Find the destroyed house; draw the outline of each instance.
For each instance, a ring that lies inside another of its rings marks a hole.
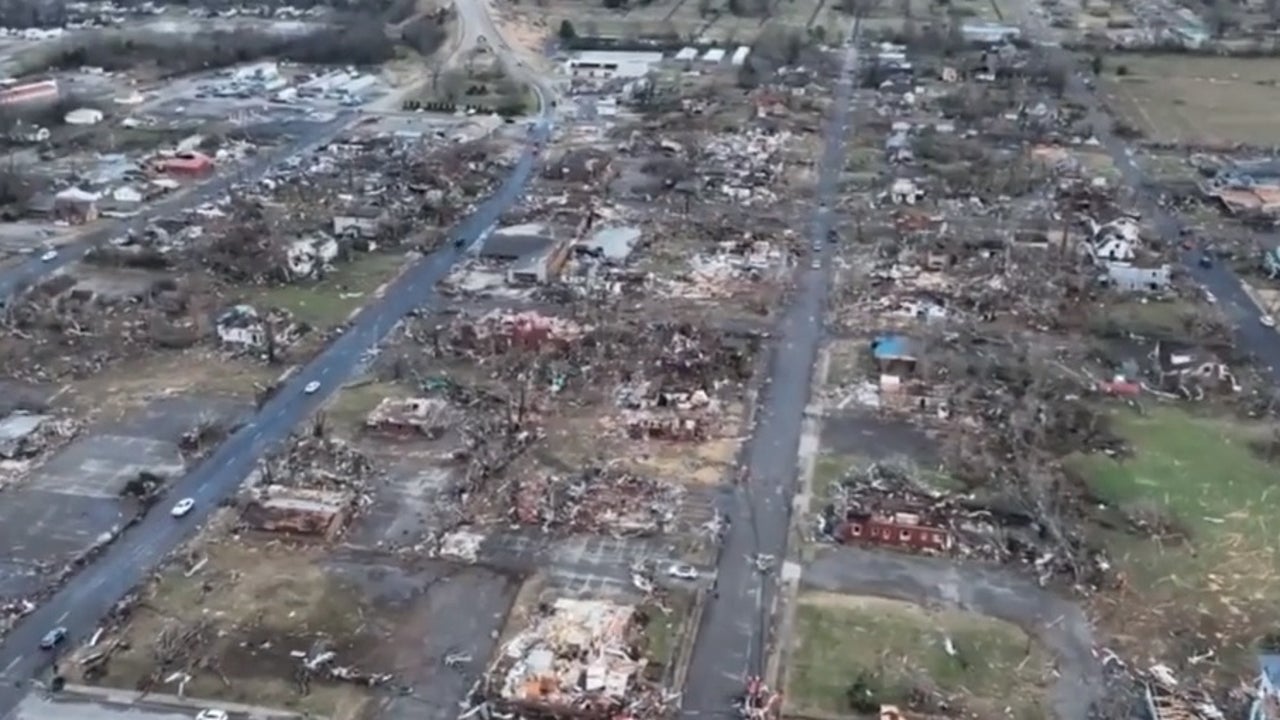
[[[1171,281],[1171,272],[1168,264],[1150,268],[1140,267],[1117,263],[1107,265],[1103,279],[1105,283],[1123,293],[1159,292],[1167,289]]]
[[[607,174],[612,166],[612,156],[602,151],[591,149],[580,149],[566,153],[557,160],[546,164],[543,171],[543,176],[548,179],[580,183],[586,183],[599,179]]]
[[[493,232],[485,239],[479,253],[482,259],[508,263],[507,280],[510,284],[539,284],[548,282],[558,274],[567,260],[572,246],[567,242],[559,242],[545,225],[536,222],[499,229]]]
[[[597,230],[586,240],[580,242],[577,246],[579,252],[598,258],[607,264],[624,265],[636,247],[641,237],[641,232],[638,228],[630,227],[616,227]]]
[[[1211,352],[1195,346],[1167,341],[1158,341],[1151,353],[1151,358],[1160,377],[1192,375],[1212,375],[1215,367],[1221,364],[1217,357]]]
[[[708,438],[710,422],[704,413],[695,411],[683,412],[675,410],[664,411],[641,411],[626,413],[625,422],[628,436],[635,440],[650,439],[681,441],[700,441]]]
[[[17,412],[0,419],[0,458],[11,459],[33,454],[39,449],[38,432],[45,421],[50,419],[45,415]]]
[[[355,498],[352,494],[344,492],[298,488],[276,485],[269,485],[255,490],[240,519],[250,527],[257,530],[320,537],[333,540],[344,530],[355,506]]]
[[[247,305],[237,305],[227,310],[218,317],[216,324],[217,332],[220,342],[226,345],[246,347],[256,347],[265,343],[265,327],[254,308]]]
[[[366,427],[371,430],[399,436],[422,435],[432,439],[440,437],[447,429],[450,421],[447,401],[436,398],[384,398],[368,416],[365,423]]]
[[[642,674],[646,661],[634,659],[634,639],[639,630],[635,607],[604,600],[584,600],[559,598],[527,628],[507,642],[490,669],[489,686],[496,699],[509,710],[517,710],[526,716],[571,716],[584,720],[615,718],[641,692]]]
[[[512,262],[534,254],[546,251],[554,245],[554,238],[544,225],[536,223],[529,223],[494,230],[484,241],[479,252],[480,257],[485,259]]]
[[[917,353],[915,340],[901,335],[886,335],[875,338],[871,345],[872,351],[876,364],[882,373],[897,375],[911,374],[917,366]]]
[[[372,238],[378,235],[382,225],[387,216],[387,212],[382,208],[366,206],[350,208],[341,213],[335,214],[332,220],[332,231],[334,235],[341,236],[350,235],[365,238]]]
[[[880,545],[909,548],[918,551],[948,552],[952,545],[952,535],[948,529],[924,524],[918,514],[906,512],[889,513],[850,513],[837,530],[837,537],[843,542],[864,542]]]

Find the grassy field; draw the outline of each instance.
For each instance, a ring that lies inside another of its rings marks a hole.
[[[410,397],[413,393],[409,386],[388,382],[371,381],[354,382],[343,388],[324,409],[325,416],[333,428],[344,434],[354,434],[361,430],[369,413],[375,409],[383,399],[390,397]]]
[[[326,329],[341,325],[354,310],[370,301],[372,293],[382,284],[393,278],[409,261],[404,253],[372,253],[358,255],[353,261],[337,265],[333,271],[320,281],[276,286],[264,288],[248,302],[287,309],[298,319],[321,329]]]
[[[787,672],[787,712],[821,717],[850,716],[849,689],[860,679],[873,690],[873,702],[905,703],[915,689],[926,689],[950,698],[979,717],[1044,718],[1050,659],[1047,652],[1018,628],[1007,623],[960,611],[934,611],[898,601],[823,593],[806,593],[800,597],[797,610],[795,644]],[[948,654],[945,644],[949,637],[956,655]]]
[[[1211,307],[1200,305],[1185,300],[1155,301],[1125,300],[1108,304],[1103,312],[1093,314],[1090,319],[1091,329],[1096,332],[1104,331],[1121,332],[1156,338],[1185,336],[1189,321],[1197,317],[1210,317],[1214,311]]]
[[[1280,128],[1272,121],[1280,112],[1280,92],[1272,84],[1280,74],[1280,59],[1270,58],[1247,59],[1182,55],[1125,55],[1106,57],[1101,86],[1114,110],[1145,132],[1148,138],[1165,141],[1243,142],[1269,145],[1280,143]],[[1127,73],[1119,76],[1116,71],[1122,65]]]
[[[1280,619],[1280,554],[1274,541],[1280,495],[1276,488],[1277,471],[1250,448],[1250,442],[1271,437],[1269,428],[1241,424],[1228,419],[1196,417],[1174,406],[1152,405],[1143,416],[1129,410],[1113,410],[1113,426],[1135,448],[1133,457],[1119,461],[1100,455],[1072,458],[1068,464],[1103,500],[1125,508],[1141,504],[1163,510],[1187,538],[1159,541],[1116,532],[1105,533],[1115,562],[1126,577],[1125,589],[1098,599],[1104,615],[1123,641],[1155,658],[1166,652],[1182,657],[1214,646],[1222,662],[1215,667],[1228,676],[1251,671],[1253,645],[1260,635],[1273,631]]]
[[[674,592],[667,598],[666,603],[641,606],[641,611],[647,614],[649,618],[644,633],[648,643],[646,655],[654,664],[654,669],[667,676],[673,669],[673,664],[679,661],[678,656],[683,638],[694,629],[688,625],[694,609],[694,597],[691,593]]]

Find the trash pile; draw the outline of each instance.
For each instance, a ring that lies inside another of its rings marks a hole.
[[[589,532],[615,536],[645,536],[663,533],[675,521],[675,510],[681,498],[682,488],[675,484],[610,468],[590,468],[568,476],[538,475],[525,478],[514,484],[511,515],[518,524],[541,527],[545,531]]]

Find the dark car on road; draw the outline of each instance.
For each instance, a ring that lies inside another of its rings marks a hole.
[[[40,642],[40,648],[44,650],[51,650],[65,641],[67,636],[67,629],[64,627],[56,627],[47,632],[42,638]]]

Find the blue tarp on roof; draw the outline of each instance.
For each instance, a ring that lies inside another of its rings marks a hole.
[[[885,360],[899,358],[915,358],[914,344],[910,338],[902,335],[886,335],[877,337],[872,344],[874,357],[879,360]]]

